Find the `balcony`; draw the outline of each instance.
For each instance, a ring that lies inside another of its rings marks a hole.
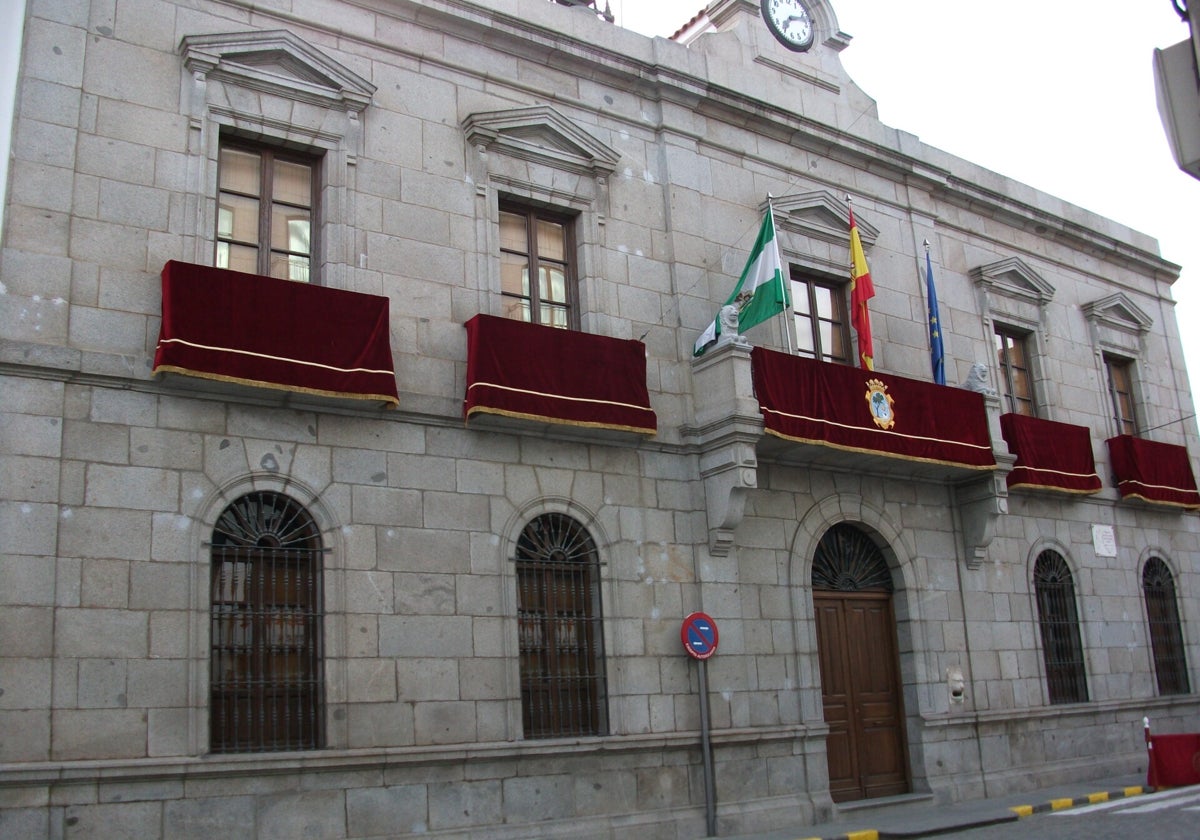
[[[464,418],[471,424],[508,426],[512,422],[530,430],[544,424],[582,428],[606,433],[657,435],[657,418],[649,403],[646,372],[646,349],[642,342],[553,328],[480,313],[466,322],[468,353]]]
[[[999,516],[1007,512],[1006,476],[1014,461],[999,433],[1000,402],[996,396],[893,375],[802,358],[751,345],[740,337],[717,345],[693,361],[696,418],[685,432],[698,448],[707,506],[710,551],[715,555],[727,555],[735,543],[734,532],[742,518],[746,496],[757,487],[758,457],[805,469],[828,469],[948,485],[951,503],[960,511],[957,520],[965,563],[973,569],[983,562]]]
[[[1186,447],[1153,441],[1129,435],[1123,435],[1108,439],[1107,444],[1118,489],[1123,500],[1140,500],[1147,503],[1190,510],[1200,510],[1200,497]]]
[[[1008,489],[1042,490],[1072,494],[1092,494],[1102,490],[1102,481],[1096,472],[1089,428],[1017,414],[1011,413],[1000,416],[1002,434],[1010,449],[1017,459],[1007,478]]]
[[[389,303],[387,298],[170,260],[162,270],[163,319],[154,359],[153,374],[170,374],[339,401],[364,401],[390,408],[399,404],[389,332]]]
[[[984,398],[980,393],[837,364],[824,363],[759,347],[752,351],[753,381],[766,433],[780,441],[766,448],[781,459],[813,465],[852,465],[861,470],[945,480],[964,478],[996,467]]]

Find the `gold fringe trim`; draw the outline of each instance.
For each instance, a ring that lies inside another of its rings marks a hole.
[[[1137,498],[1152,504],[1181,508],[1189,510],[1200,510],[1200,502],[1182,502],[1153,498],[1137,492],[1122,492],[1122,499]],[[1126,485],[1134,485],[1183,494],[1196,495],[1198,491],[1159,485],[1153,485],[1128,479],[1118,482],[1118,488],[1122,488]]]
[[[1199,492],[1195,489],[1190,489],[1174,487],[1172,486],[1151,484],[1133,479],[1125,479],[1118,482],[1118,486],[1129,484],[1147,488],[1186,494],[1196,494]]]
[[[1014,471],[1021,470],[1038,473],[1045,473],[1083,479],[1093,479],[1100,480],[1098,474],[1094,472],[1089,474],[1076,473],[1057,470],[1020,465],[1014,467]]]
[[[211,380],[291,392],[338,398],[383,402],[386,409],[396,408],[400,403],[396,396],[381,394],[367,394],[356,392],[340,392],[295,386],[197,371],[173,365],[162,365],[152,369],[152,375],[167,372],[171,372]]]
[[[252,357],[323,369],[343,373],[355,373],[388,374],[395,376],[394,370],[358,368],[345,368],[328,365],[322,363],[231,348],[205,345],[191,342],[177,338],[159,340],[157,347],[167,344],[179,344],[190,347],[205,350]]]
[[[1093,479],[1101,485],[1093,489],[1069,488],[1054,484],[1043,484],[1026,481],[1019,481],[1008,485],[1009,490],[1026,489],[1024,488],[1052,491],[1066,494],[1081,495],[1091,495],[1099,492],[1104,486],[1097,473],[1083,474],[1050,469],[1025,466],[1016,466],[1010,475],[1022,471],[1033,473],[1046,474],[1086,480]]]
[[[494,383],[482,382],[471,383],[467,390],[468,392],[477,387],[487,387],[518,394],[531,395],[544,398],[602,405],[609,405],[653,413],[651,407],[622,402],[581,397],[574,397],[511,387]]]
[[[1093,490],[1069,488],[1056,485],[1042,484],[1037,484],[1026,482],[1021,482],[1008,485],[1008,490],[1028,489],[1050,491],[1066,494],[1077,495],[1092,495],[1101,491],[1102,487]]]
[[[1187,510],[1200,510],[1200,504],[1177,502],[1159,499],[1151,498],[1138,493],[1130,493],[1122,496],[1123,499],[1140,499],[1148,503],[1157,505],[1180,508]]]
[[[784,434],[769,428],[765,428],[765,432],[780,438],[796,442],[828,447],[844,451],[883,456],[900,460],[949,466],[982,471],[993,471],[997,468],[995,464],[987,465],[973,465],[955,461],[904,455],[888,452],[884,450],[855,447],[822,440],[803,438]]]
[[[792,414],[760,405],[760,410],[764,413],[768,413],[797,420],[819,424],[853,431],[866,432],[888,436],[897,436],[910,440],[930,442],[946,445],[950,445],[991,452],[992,448],[990,444],[986,446],[925,436],[913,435],[856,425],[841,424],[825,419]],[[938,463],[952,463],[950,462],[934,461]]]
[[[483,406],[475,406],[467,411],[467,419],[476,413],[485,413],[540,422],[544,422],[588,428],[597,428],[638,433],[653,436],[657,434],[657,428],[638,427],[625,425],[585,421],[576,421],[542,415],[499,409]]]

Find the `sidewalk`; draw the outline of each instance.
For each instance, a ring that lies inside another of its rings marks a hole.
[[[1145,786],[1145,773],[1060,786],[999,797],[936,806],[928,796],[914,795],[862,803],[848,803],[836,808],[837,816],[831,822],[766,833],[722,836],[721,840],[872,840],[912,840],[1005,822],[1015,822],[1023,816],[1141,794],[1149,791]]]

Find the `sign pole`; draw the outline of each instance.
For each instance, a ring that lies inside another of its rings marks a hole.
[[[706,668],[706,659],[699,659],[698,662],[703,765],[706,806],[706,824],[708,837],[717,837],[716,821],[715,784],[710,735],[710,718],[708,704],[708,684]]]
[[[715,784],[710,727],[710,716],[708,702],[709,693],[706,666],[707,659],[714,655],[719,643],[719,634],[716,624],[711,617],[701,612],[693,612],[685,618],[681,627],[681,641],[686,652],[698,662],[703,770],[705,792],[707,837],[717,837]]]

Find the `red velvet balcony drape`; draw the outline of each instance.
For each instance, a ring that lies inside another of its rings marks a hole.
[[[152,372],[170,372],[261,387],[342,398],[375,401],[393,407],[399,403],[389,336],[389,305],[388,298],[170,260],[162,270],[163,318]]]
[[[479,412],[561,424],[628,431],[649,435],[657,434],[657,417],[650,407],[646,378],[646,349],[642,342],[553,328],[480,313],[466,322],[468,345],[467,383],[463,416],[468,419]]]
[[[942,464],[980,470],[996,468],[982,394],[847,366],[816,361],[758,347],[752,350],[753,381],[767,433],[790,440],[908,460]]]
[[[1001,430],[1010,450],[1018,458],[1007,478],[1008,489],[1025,488],[1045,489],[1074,494],[1089,494],[1098,492],[1102,487],[1102,481],[1096,472],[1089,428],[1012,413],[1000,416]]]
[[[1200,784],[1200,733],[1186,733],[1182,734],[1157,734],[1148,736],[1147,742],[1149,759],[1148,765],[1147,782],[1149,787],[1158,788],[1193,785]]]
[[[1120,435],[1107,441],[1113,468],[1122,498],[1137,498],[1150,502],[1193,510],[1200,509],[1200,499],[1187,450],[1182,446],[1153,441],[1129,435]]]

